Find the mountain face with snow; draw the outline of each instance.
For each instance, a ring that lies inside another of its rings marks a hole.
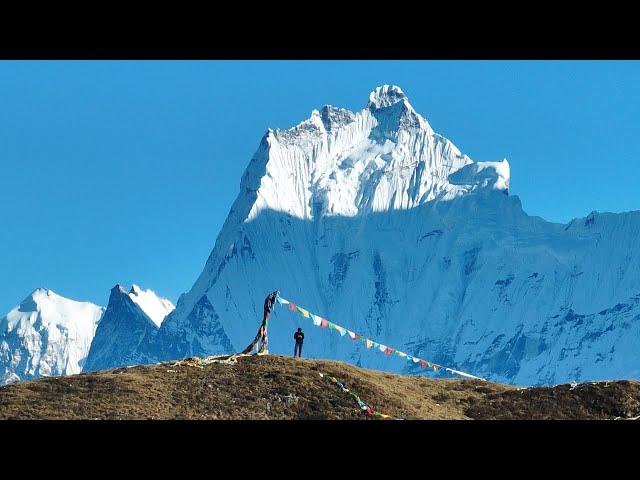
[[[159,296],[151,290],[144,290],[134,284],[128,293],[121,285],[116,285],[111,291],[107,308],[96,332],[84,366],[83,371],[102,370],[122,366],[148,363],[151,359],[138,349],[140,345],[148,343],[156,334],[164,319],[174,308],[173,304],[167,299]]]
[[[169,299],[160,296],[150,289],[144,290],[137,285],[133,284],[128,294],[128,296],[133,302],[139,306],[142,311],[146,314],[157,327],[160,327],[165,317],[175,309],[175,307]]]
[[[620,214],[592,214],[564,225],[526,215],[517,196],[510,195],[510,170],[508,161],[473,162],[448,140],[434,132],[397,86],[382,86],[372,92],[365,107],[359,113],[329,106],[313,111],[309,119],[288,130],[268,130],[242,177],[239,193],[201,275],[154,335],[142,339],[135,353],[148,361],[242,350],[251,341],[262,318],[262,301],[269,291],[280,288],[282,296],[353,331],[416,356],[502,382],[530,385],[615,378],[640,378],[640,359],[634,349],[640,330],[640,211]],[[295,327],[305,328],[305,356],[346,360],[361,366],[406,373],[426,373],[412,363],[371,351],[332,332],[313,327],[309,321],[278,306],[270,323],[270,352],[292,354]]]
[[[39,288],[32,293],[0,320],[0,385],[22,380],[28,380],[44,376],[67,375],[80,373],[84,363],[97,327],[105,309],[89,302],[78,302],[63,297],[47,289]]]

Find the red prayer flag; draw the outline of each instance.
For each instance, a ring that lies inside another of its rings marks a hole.
[[[354,334],[353,340],[356,341],[360,339],[360,336],[358,334]]]
[[[327,321],[329,320],[323,319],[321,321],[321,326],[322,328],[326,328],[327,327],[329,322]]]
[[[426,368],[426,362],[425,360],[421,360],[420,363],[420,364],[422,368]]]
[[[391,348],[387,347],[384,352],[387,356],[388,355],[392,354],[393,350]]]
[[[292,301],[289,305],[290,310],[297,313],[297,307]]]

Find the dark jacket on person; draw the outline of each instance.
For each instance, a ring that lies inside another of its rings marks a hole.
[[[304,333],[300,331],[296,331],[294,335],[294,338],[296,342],[296,344],[302,344],[304,340]]]

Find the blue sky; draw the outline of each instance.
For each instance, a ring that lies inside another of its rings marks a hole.
[[[511,164],[511,193],[520,196],[526,212],[562,223],[595,210],[617,212],[640,209],[640,62],[487,61],[265,61],[157,62],[153,61],[3,62],[0,70],[0,314],[7,311],[38,286],[48,287],[64,296],[105,305],[112,285],[138,283],[174,300],[191,286],[203,267],[238,190],[240,178],[266,129],[291,127],[309,116],[312,109],[328,104],[356,110],[365,106],[369,92],[377,85],[388,83],[401,86],[414,106],[436,129],[477,162],[508,158]]]

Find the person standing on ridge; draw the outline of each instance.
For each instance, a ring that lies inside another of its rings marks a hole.
[[[303,333],[301,328],[298,328],[296,332],[294,334],[295,343],[294,352],[294,358],[296,355],[301,358],[301,353],[304,340],[304,333]]]

